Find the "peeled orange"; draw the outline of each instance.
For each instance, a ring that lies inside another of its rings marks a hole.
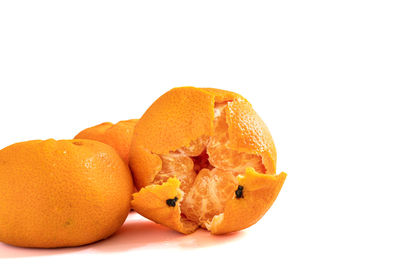
[[[235,93],[218,89],[185,87],[170,90],[153,103],[136,125],[130,152],[130,166],[134,176],[135,183],[141,191],[133,194],[132,207],[145,217],[183,233],[191,233],[199,227],[207,229],[215,235],[244,229],[257,222],[268,210],[276,198],[286,178],[286,173],[276,174],[276,149],[269,130],[246,99]]]

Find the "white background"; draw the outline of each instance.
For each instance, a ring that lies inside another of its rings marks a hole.
[[[284,1],[0,1],[0,148],[16,142],[34,139],[69,139],[83,129],[101,122],[138,118],[157,97],[173,87],[189,85],[213,87],[236,91],[247,98],[270,128],[278,150],[278,170],[288,172],[288,178],[276,202],[264,218],[255,226],[236,234],[218,238],[201,231],[189,236],[179,235],[133,215],[117,235],[106,241],[75,249],[35,250],[15,248],[0,244],[0,266],[41,263],[45,266],[81,264],[90,265],[173,266],[222,264],[228,266],[400,266],[399,172],[400,130],[399,124],[400,58],[400,5],[398,1]]]

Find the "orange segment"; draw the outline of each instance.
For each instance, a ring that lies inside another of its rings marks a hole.
[[[153,184],[161,184],[166,181],[171,177],[176,177],[181,183],[181,189],[185,192],[187,192],[194,181],[196,174],[194,170],[193,171],[194,166],[193,162],[191,158],[185,155],[178,153],[172,153],[165,155],[160,155],[162,162],[162,168],[159,173],[155,177]]]
[[[263,173],[265,172],[265,168],[263,164],[260,156],[242,152],[239,152],[228,148],[228,143],[222,143],[212,140],[207,148],[207,152],[209,156],[209,161],[214,167],[235,172],[236,173],[243,173],[247,167],[252,167],[257,171]]]
[[[182,212],[188,219],[197,223],[203,226],[208,222],[210,222],[214,216],[223,212],[227,200],[231,198],[237,186],[237,178],[230,172],[214,168],[213,170],[206,169],[202,169],[199,173],[195,181],[187,195],[185,196],[185,200],[182,205]]]
[[[206,148],[207,144],[207,140],[208,141],[206,137],[201,137],[199,138],[191,141],[189,145],[178,150],[178,152],[180,152],[188,156],[193,157],[199,156]]]

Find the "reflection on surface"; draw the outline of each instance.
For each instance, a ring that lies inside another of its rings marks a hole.
[[[146,248],[156,249],[159,248],[174,248],[191,249],[219,245],[242,237],[245,232],[240,232],[219,236],[212,235],[207,231],[200,229],[194,233],[189,235],[184,235],[152,222],[142,217],[133,211],[127,219],[125,223],[120,230],[108,239],[91,244],[83,246],[71,248],[45,249],[21,248],[15,247],[0,243],[0,258],[7,258],[30,257],[62,254],[69,253],[107,253],[128,251],[133,249]]]

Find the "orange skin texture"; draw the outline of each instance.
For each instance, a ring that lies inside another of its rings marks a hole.
[[[225,207],[223,216],[216,216],[207,228],[214,234],[222,234],[243,229],[257,222],[268,210],[276,198],[286,178],[285,172],[276,176],[276,149],[269,130],[252,108],[250,103],[244,98],[238,94],[218,89],[206,88],[183,87],[172,89],[157,99],[145,113],[135,127],[130,155],[130,168],[134,175],[135,183],[140,191],[133,195],[132,206],[138,213],[156,222],[167,226],[179,232],[187,234],[195,231],[195,227],[182,218],[179,207],[171,207],[165,204],[167,198],[179,197],[178,204],[182,196],[177,179],[173,178],[161,185],[151,185],[155,176],[162,168],[162,162],[158,154],[167,154],[178,149],[189,145],[191,141],[195,140],[203,136],[211,136],[214,132],[214,104],[228,101],[226,119],[231,147],[237,151],[255,153],[261,157],[266,170],[265,174],[257,173],[249,168],[239,182],[245,184],[244,194],[245,198],[236,199],[234,193]],[[158,202],[157,206],[152,204],[156,198]]]
[[[276,149],[271,135],[265,124],[252,108],[250,103],[243,99],[237,98],[227,105],[227,114],[228,132],[231,143],[231,148],[243,152],[253,152],[255,151],[262,156],[264,166],[266,166],[267,173],[271,174],[275,174],[276,170],[276,157],[277,159]]]
[[[86,139],[98,141],[109,145],[113,147],[128,166],[129,162],[129,153],[131,146],[134,129],[139,119],[132,119],[128,120],[121,121],[115,124],[109,122],[105,122],[100,124],[83,130],[76,135],[74,139]],[[135,185],[134,187],[134,192],[137,192]]]
[[[121,121],[115,124],[108,122],[102,123],[98,125],[88,128],[82,131],[75,136],[75,139],[86,139],[95,140],[109,145],[113,147],[118,153],[127,165],[129,162],[129,151],[131,146],[133,133],[135,126],[138,121],[137,119],[132,119],[130,120]]]
[[[78,246],[94,242],[108,237],[118,230],[125,220],[130,210],[130,203],[133,186],[130,170],[112,147],[97,141],[79,139],[75,140],[62,140],[58,141],[51,139],[43,141],[39,140],[17,143],[0,150],[0,241],[16,246],[46,248]]]
[[[140,193],[136,193],[132,205],[138,209],[134,210],[145,217],[149,218],[155,222],[166,226],[177,231],[185,234],[189,234],[195,231],[198,227],[198,225],[190,221],[184,219],[180,217],[181,212],[178,203],[174,207],[166,206],[166,200],[177,197],[179,202],[182,198],[182,192],[179,188],[180,184],[179,180],[175,178],[170,178],[169,180],[161,185],[151,185],[142,189]]]
[[[253,168],[248,168],[245,175],[239,179],[239,185],[243,185],[243,198],[238,198],[234,197],[226,204],[224,213],[222,217],[215,216],[211,224],[210,231],[214,234],[223,234],[244,229],[256,223],[261,219],[271,206],[277,197],[281,189],[286,178],[286,173],[281,173],[277,175],[262,174],[255,172]]]

